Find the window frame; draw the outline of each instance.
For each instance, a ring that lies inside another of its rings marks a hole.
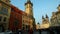
[[[8,8],[4,7],[2,7],[2,14],[7,15],[8,15]]]
[[[17,19],[15,19],[14,22],[14,26],[17,26],[19,24],[19,20]]]
[[[2,17],[1,15],[0,17],[1,17],[0,20],[1,21],[2,21]]]
[[[7,17],[4,17],[3,21],[6,22],[7,21]]]

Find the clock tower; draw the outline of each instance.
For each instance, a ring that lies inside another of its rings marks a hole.
[[[25,2],[25,14],[28,14],[24,16],[26,17],[22,17],[24,18],[23,21],[25,22],[23,22],[26,26],[25,27],[24,25],[25,29],[33,29],[34,26],[35,28],[35,18],[33,16],[33,4],[30,0],[27,0],[26,4]],[[27,25],[28,26],[30,27],[28,27],[26,28]]]
[[[27,0],[26,4],[25,2],[25,12],[29,15],[33,16],[33,5],[31,1],[30,0]]]

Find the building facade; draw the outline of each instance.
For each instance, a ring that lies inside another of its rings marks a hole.
[[[9,30],[8,29],[9,21],[11,9],[10,4],[10,0],[0,0],[0,32],[5,31]]]
[[[40,25],[40,29],[49,28],[50,26],[49,17],[46,15],[45,19],[43,15],[42,18],[42,24]]]
[[[57,12],[53,12],[52,14],[51,21],[51,26],[60,26],[60,5],[56,8],[58,9]]]
[[[33,16],[33,5],[30,0],[26,0],[28,1],[25,3],[25,13],[22,18],[23,24],[24,25],[23,28],[27,29],[31,28],[29,29],[33,29],[33,25],[35,28],[35,18]]]
[[[12,5],[11,6],[11,12],[9,24],[9,30],[16,31],[17,30],[21,30],[22,28],[22,17],[23,11],[18,9],[18,8]]]
[[[33,5],[30,0],[27,0],[26,4],[25,2],[25,12],[21,10],[20,10],[16,7],[12,5],[11,6],[11,12],[9,24],[9,29],[13,31],[17,29],[23,30],[34,29],[35,29],[35,18],[33,17],[33,13],[32,9],[33,11],[32,7]],[[33,28],[33,26],[34,26],[34,27]]]

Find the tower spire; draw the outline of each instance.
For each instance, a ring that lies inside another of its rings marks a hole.
[[[33,6],[32,2],[30,0],[26,0],[28,1],[25,3],[25,5],[30,4]]]
[[[60,3],[57,8],[58,10],[59,12],[60,10]]]
[[[46,13],[46,18],[48,18],[48,15]]]
[[[29,0],[26,1],[31,3],[31,1]]]

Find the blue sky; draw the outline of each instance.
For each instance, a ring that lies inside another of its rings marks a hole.
[[[49,20],[51,18],[52,14],[52,12],[56,12],[57,11],[57,7],[60,3],[60,0],[31,0],[31,1],[33,4],[33,12],[36,23],[39,23],[37,22],[42,23],[42,14],[45,18],[46,13],[49,17]],[[15,5],[15,6],[24,11],[25,10],[25,6],[24,5],[27,0],[11,0],[11,4]]]

